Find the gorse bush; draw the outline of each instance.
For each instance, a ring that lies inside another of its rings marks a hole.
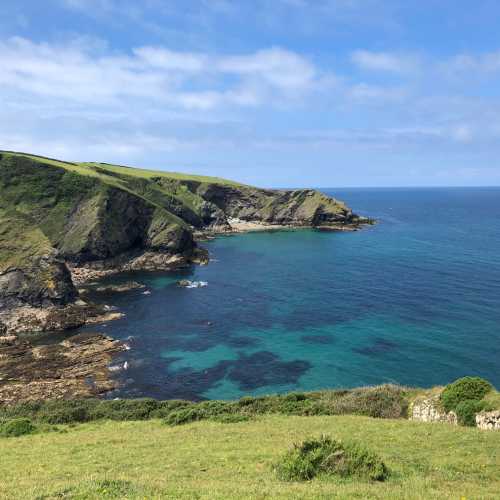
[[[331,393],[332,397],[328,406],[328,414],[340,415],[341,414],[354,414],[379,418],[403,418],[407,416],[408,405],[405,390],[398,386],[390,384],[369,388],[360,388],[347,391],[335,391]]]
[[[326,436],[322,436],[318,439],[309,439],[297,445],[288,451],[274,467],[275,472],[280,479],[287,481],[303,481],[310,480],[319,475],[338,475],[342,477],[355,476],[371,480],[382,481],[386,479],[389,473],[388,469],[382,460],[374,454],[356,444],[345,444]]]
[[[476,422],[475,420],[476,414],[484,410],[493,409],[485,401],[479,400],[467,400],[459,402],[455,409],[455,413],[457,414],[458,424],[466,426],[476,426]]]
[[[469,400],[474,400],[478,401],[483,399],[493,388],[489,382],[479,377],[463,377],[445,387],[445,388],[441,394],[441,402],[445,410],[448,412],[456,409],[459,403]]]
[[[8,420],[0,425],[0,436],[5,437],[17,437],[35,432],[36,428],[29,419],[25,418],[19,418],[15,419]]]
[[[148,398],[138,399],[108,400],[89,399],[79,400],[56,400],[24,403],[12,406],[0,406],[0,419],[28,418],[34,421],[53,425],[86,422],[105,419],[121,421],[160,418],[170,425],[176,425],[208,419],[228,422],[251,418],[258,415],[277,414],[301,416],[355,414],[381,418],[400,418],[406,416],[408,406],[406,389],[392,385],[384,386],[345,390],[324,391],[255,397],[244,397],[236,401],[212,401],[192,402],[180,400],[160,401]]]

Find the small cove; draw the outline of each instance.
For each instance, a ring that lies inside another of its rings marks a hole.
[[[119,294],[100,295],[100,299],[117,307],[127,315],[124,319],[77,330],[100,331],[130,344],[131,349],[120,356],[116,363],[127,363],[128,369],[113,373],[124,385],[109,397],[205,398],[232,399],[243,395],[354,386],[392,382],[416,386],[440,385],[465,374],[481,375],[500,387],[500,188],[430,189],[344,189],[324,191],[343,200],[357,212],[380,219],[379,225],[352,233],[317,232],[312,230],[254,233],[219,238],[203,244],[209,250],[213,261],[207,266],[196,266],[173,273],[137,273],[106,279],[112,284],[132,279],[145,284],[150,295],[139,289]],[[182,288],[175,285],[180,278],[208,282],[205,288]]]

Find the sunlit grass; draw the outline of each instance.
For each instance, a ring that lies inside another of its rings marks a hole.
[[[453,427],[445,424],[429,424],[409,422],[404,420],[382,420],[351,416],[325,417],[300,417],[270,416],[254,421],[230,424],[202,422],[171,428],[157,420],[141,422],[99,422],[63,428],[66,432],[53,432],[0,440],[0,498],[12,498],[273,498],[494,498],[500,490],[500,433]],[[271,467],[292,443],[325,433],[342,440],[356,441],[379,455],[391,470],[390,478],[382,484],[358,479],[317,479],[302,483],[286,483],[278,480]]]

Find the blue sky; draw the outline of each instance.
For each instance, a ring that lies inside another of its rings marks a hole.
[[[262,186],[383,186],[500,185],[500,2],[493,0],[222,0],[30,0],[3,0],[0,9],[0,148],[27,151],[72,160],[110,162],[227,177]]]

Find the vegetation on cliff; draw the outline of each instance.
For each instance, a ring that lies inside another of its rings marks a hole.
[[[97,265],[114,269],[166,269],[207,258],[198,248],[195,236],[209,232],[230,232],[234,220],[273,226],[279,225],[342,228],[354,228],[367,220],[358,217],[342,203],[313,190],[264,190],[217,178],[137,169],[109,164],[65,162],[27,154],[3,151],[0,155],[0,310],[21,306],[42,307],[71,305],[78,296],[67,266]]]
[[[500,433],[444,424],[432,424],[406,420],[408,407],[415,398],[437,390],[412,389],[391,385],[375,387],[243,398],[236,401],[206,401],[195,403],[187,401],[67,399],[35,401],[12,405],[0,405],[0,435],[3,459],[0,463],[0,497],[5,498],[232,498],[238,497],[305,498],[443,498],[470,497],[493,498],[500,487],[497,450],[500,445]],[[500,404],[499,393],[493,389],[485,396],[490,403]],[[19,470],[29,470],[30,474],[19,474]]]

